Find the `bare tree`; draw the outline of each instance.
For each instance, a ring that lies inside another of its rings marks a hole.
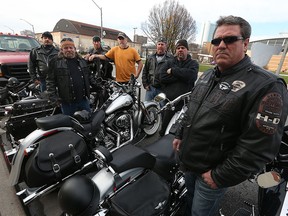
[[[175,48],[175,42],[180,39],[185,39],[189,42],[194,41],[196,36],[196,23],[195,21],[185,7],[174,0],[167,0],[162,4],[160,4],[153,6],[148,17],[148,21],[142,23],[141,28],[144,33],[148,38],[148,39],[156,44],[159,37],[165,37],[167,41],[167,50],[174,52]]]

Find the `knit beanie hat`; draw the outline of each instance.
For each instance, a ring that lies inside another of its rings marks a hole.
[[[176,43],[176,48],[179,46],[183,46],[187,48],[187,50],[189,50],[188,43],[185,39],[181,39],[177,41],[179,42]]]
[[[53,41],[53,37],[51,33],[47,31],[43,33],[42,32],[41,38],[46,37]]]

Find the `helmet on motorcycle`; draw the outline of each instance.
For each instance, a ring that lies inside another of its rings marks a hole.
[[[63,184],[58,193],[58,199],[60,207],[64,212],[70,215],[92,215],[96,212],[100,199],[100,193],[98,188],[93,181],[89,178],[85,176],[76,176],[69,179]]]
[[[19,80],[15,77],[10,77],[8,80],[7,87],[15,87],[19,85],[20,84]]]
[[[81,123],[86,123],[90,122],[91,118],[91,113],[86,110],[82,110],[80,111],[76,111],[73,115],[73,117],[79,121]]]

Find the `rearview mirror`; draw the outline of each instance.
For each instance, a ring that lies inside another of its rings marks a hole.
[[[167,98],[165,94],[164,93],[160,93],[154,97],[154,99],[156,102],[160,102],[166,100]]]

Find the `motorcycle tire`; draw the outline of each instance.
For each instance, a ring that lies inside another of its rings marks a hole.
[[[148,135],[154,135],[158,130],[160,126],[161,120],[161,114],[158,114],[158,110],[157,106],[153,105],[151,106],[149,106],[145,109],[147,109],[147,112],[152,121],[152,124],[149,124],[147,118],[144,114],[144,117],[142,123],[144,132]]]

